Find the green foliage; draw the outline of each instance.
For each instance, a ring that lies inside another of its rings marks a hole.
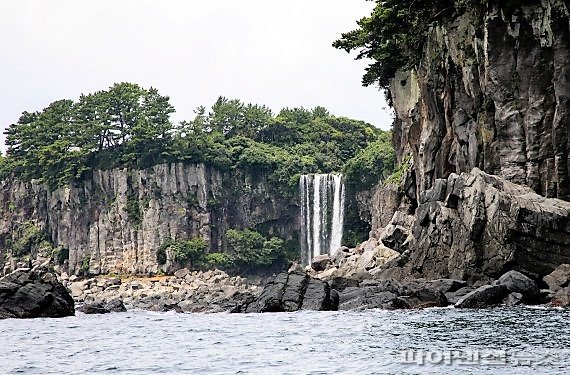
[[[78,101],[64,100],[56,101],[40,112],[24,112],[18,122],[10,126],[6,132],[8,149],[6,158],[0,158],[0,177],[14,176],[25,179],[39,179],[54,188],[82,178],[93,170],[120,167],[146,168],[161,162],[189,162],[204,163],[224,171],[242,170],[267,177],[281,195],[292,197],[296,190],[299,174],[340,171],[346,162],[380,136],[382,132],[367,123],[331,115],[323,106],[311,110],[303,108],[285,108],[275,115],[266,107],[220,97],[208,112],[205,107],[196,108],[194,120],[181,122],[176,128],[170,123],[169,116],[174,111],[166,96],[161,96],[156,89],[144,89],[133,83],[119,83],[106,90],[82,96]],[[142,218],[140,203],[132,193],[127,198],[127,211],[132,222],[138,227]],[[158,190],[154,196],[161,196]]]
[[[366,68],[366,72],[363,78],[363,84],[367,86],[376,83],[383,88],[389,88],[390,80],[398,69],[409,69],[414,67],[419,63],[426,40],[427,33],[431,25],[448,20],[468,10],[484,11],[491,4],[497,4],[508,14],[512,14],[523,5],[536,3],[536,0],[424,0],[420,1],[412,0],[376,0],[376,5],[371,15],[358,21],[358,29],[342,34],[341,38],[333,43],[334,47],[348,51],[358,51],[357,59],[371,59],[372,63]]]
[[[82,260],[81,265],[81,270],[85,276],[86,275],[90,272],[89,271],[91,258],[90,255],[85,255]]]
[[[391,132],[382,132],[378,140],[371,143],[364,149],[346,163],[343,170],[345,176],[346,184],[352,191],[359,191],[368,189],[387,177],[394,171],[395,155],[394,150],[391,144]]]
[[[201,238],[190,238],[192,239],[176,240],[168,240],[157,250],[157,260],[159,264],[166,264],[166,250],[173,250],[174,256],[174,260],[180,264],[184,265],[188,264],[193,265],[204,256],[209,247],[208,242]]]
[[[227,252],[223,253],[219,252],[208,253],[209,247],[208,243],[200,238],[195,238],[179,240],[168,240],[156,251],[158,265],[166,265],[167,257],[167,251],[173,251],[175,260],[181,265],[199,269],[211,269],[216,268],[229,270],[254,271],[258,269],[281,265],[287,262],[287,247],[284,241],[277,237],[267,238],[255,231],[248,229],[243,231],[228,230],[226,234]]]
[[[227,230],[226,236],[228,247],[228,251],[235,265],[243,269],[254,269],[260,267],[267,267],[273,265],[279,261],[283,261],[283,257],[285,253],[285,245],[282,239],[275,237],[267,239],[259,233],[249,229],[241,231],[235,230]]]
[[[126,210],[129,218],[136,228],[138,228],[142,222],[142,214],[140,205],[138,197],[136,193],[131,192],[127,194],[126,201]]]
[[[10,125],[6,131],[7,159],[0,165],[2,177],[13,175],[26,179],[39,179],[53,187],[59,186],[80,178],[87,172],[95,168],[107,168],[119,165],[139,167],[147,167],[161,160],[161,154],[169,140],[172,127],[168,117],[175,109],[168,103],[169,98],[160,95],[156,89],[144,89],[135,84],[127,83],[113,85],[109,90],[81,96],[79,101],[63,100],[56,101],[40,112],[24,112],[17,123]]]
[[[20,225],[16,231],[12,234],[12,238],[8,247],[12,250],[12,254],[17,257],[28,255],[35,255],[41,247],[51,246],[48,235],[35,225],[34,221],[26,221]]]
[[[407,155],[402,162],[394,172],[393,174],[388,177],[385,181],[386,183],[400,185],[403,181],[404,178],[406,174],[411,168],[412,164],[411,161],[412,155]]]
[[[161,246],[156,252],[157,262],[159,265],[163,265],[166,264],[167,260],[166,248],[163,246]]]
[[[209,253],[205,255],[202,264],[202,268],[207,269],[226,269],[234,267],[234,261],[232,257],[224,253],[215,252],[213,253]]]

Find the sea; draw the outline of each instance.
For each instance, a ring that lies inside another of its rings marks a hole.
[[[405,311],[374,310],[339,312],[310,312],[251,314],[189,314],[136,311],[103,315],[85,315],[56,319],[0,320],[0,373],[7,374],[343,374],[570,374],[570,310],[542,307],[518,307],[471,310],[445,308]]]

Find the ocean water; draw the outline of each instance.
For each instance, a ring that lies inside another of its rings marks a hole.
[[[82,315],[60,319],[0,320],[0,373],[13,374],[304,374],[479,374],[483,373],[518,374],[570,374],[570,310],[521,307],[480,310],[432,309],[413,311],[309,312],[261,314],[185,314],[138,311],[105,315]]]

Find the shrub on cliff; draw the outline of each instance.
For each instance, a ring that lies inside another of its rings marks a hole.
[[[226,233],[228,248],[228,253],[237,267],[243,270],[253,270],[260,267],[267,267],[275,264],[284,260],[285,252],[284,240],[276,237],[266,238],[261,234],[255,231],[248,229],[241,231],[230,229]]]
[[[353,191],[358,191],[365,190],[370,188],[393,173],[395,162],[395,155],[394,150],[391,144],[391,132],[382,132],[378,140],[369,144],[369,145],[346,163],[343,170],[345,177],[346,185]]]
[[[215,252],[209,253],[209,243],[202,238],[195,238],[165,241],[157,251],[157,261],[160,266],[166,264],[168,253],[174,253],[174,260],[179,266],[202,270],[213,269],[215,268],[245,272],[254,272],[260,269],[278,267],[287,263],[287,252],[285,241],[277,237],[266,238],[258,232],[248,229],[242,231],[230,229],[226,233],[227,253]]]

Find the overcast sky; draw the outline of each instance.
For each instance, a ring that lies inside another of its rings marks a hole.
[[[356,28],[356,20],[370,13],[374,3],[362,0],[52,0],[0,0],[0,125],[4,128],[18,119],[22,111],[41,110],[53,101],[64,98],[77,99],[80,94],[108,88],[112,83],[127,81],[155,87],[164,95],[168,95],[177,112],[174,116],[175,121],[193,118],[193,109],[200,105],[211,106],[219,95],[259,104],[264,104],[276,111],[284,107],[304,106],[308,109],[321,104],[334,114],[364,120],[384,129],[389,129],[391,118],[382,94],[377,88],[360,86],[365,63],[355,61],[347,53],[332,48],[331,44],[341,33]]]

